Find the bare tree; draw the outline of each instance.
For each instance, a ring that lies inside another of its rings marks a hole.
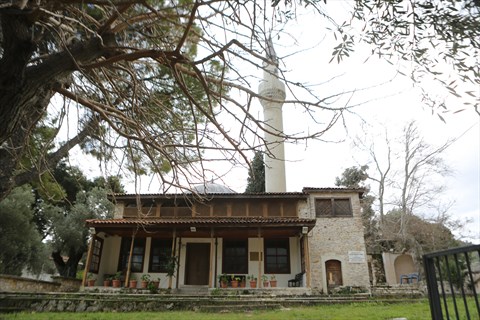
[[[380,218],[380,226],[383,222],[385,213],[385,192],[392,183],[393,174],[392,169],[392,152],[390,139],[389,139],[387,130],[385,128],[385,133],[383,137],[383,144],[379,147],[374,140],[367,140],[369,137],[356,137],[354,140],[354,145],[359,149],[366,152],[368,154],[369,160],[374,165],[366,166],[366,168],[373,167],[373,173],[367,173],[368,179],[374,181],[377,185],[377,190],[375,197],[378,201],[378,210]],[[385,157],[381,156],[385,154]]]
[[[379,212],[381,239],[400,239],[402,249],[406,247],[408,242],[415,243],[415,236],[410,229],[412,225],[411,220],[417,221],[421,218],[441,224],[447,228],[446,211],[448,207],[441,205],[440,195],[445,191],[441,178],[451,173],[450,168],[445,163],[441,155],[456,139],[450,139],[439,146],[434,146],[426,142],[420,134],[415,121],[409,121],[402,130],[402,134],[396,140],[391,140],[387,129],[385,128],[384,143],[380,146],[364,137],[355,139],[355,146],[368,154],[369,159],[374,165],[367,170],[368,178],[376,183],[378,192],[377,196]],[[386,222],[387,211],[390,217]],[[396,235],[388,234],[395,231]],[[436,217],[441,212],[440,216]]]
[[[312,118],[317,111],[322,111],[322,123],[313,131],[303,134],[274,133],[252,110],[252,101],[259,97],[254,89],[262,70],[271,63],[264,53],[269,32],[281,32],[286,10],[268,7],[264,1],[155,1],[121,0],[61,1],[28,2],[23,6],[5,4],[0,10],[0,122],[0,200],[15,186],[31,178],[37,178],[70,152],[72,147],[78,145],[102,161],[116,161],[119,167],[128,168],[136,174],[156,173],[163,186],[181,186],[204,178],[204,162],[220,159],[248,163],[246,153],[264,145],[263,133],[270,131],[281,139],[317,138],[337,121],[348,106],[335,107],[330,103],[341,93],[318,97],[305,85],[287,81],[281,69],[279,75],[296,98],[284,103],[301,105]],[[50,126],[57,130],[68,122],[74,108],[78,123],[77,134],[71,136],[59,146],[54,144],[57,134],[42,142],[43,154],[29,152],[35,130],[40,126]],[[225,123],[225,117],[230,117],[236,124]],[[293,6],[291,0],[281,4]],[[234,90],[240,98],[231,95]],[[315,7],[321,14],[321,7]]]
[[[410,216],[416,213],[422,208],[432,208],[438,201],[438,196],[445,190],[442,184],[433,182],[431,177],[445,176],[451,174],[451,170],[445,163],[441,155],[455,140],[449,140],[437,147],[426,143],[419,133],[415,122],[411,121],[404,127],[402,139],[403,149],[399,156],[402,161],[401,179],[395,186],[400,192],[400,197],[397,198],[396,203],[401,210],[400,231],[403,241],[406,241],[408,236],[407,227],[407,223]]]

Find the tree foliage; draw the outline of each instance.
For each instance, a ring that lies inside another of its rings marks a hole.
[[[478,60],[480,49],[480,2],[476,0],[454,0],[432,1],[428,0],[412,1],[387,1],[367,0],[365,1],[355,1],[350,19],[339,25],[335,36],[340,41],[334,50],[332,59],[340,61],[353,53],[356,44],[367,43],[372,46],[372,55],[378,55],[386,58],[390,63],[407,62],[409,69],[399,69],[400,72],[416,81],[422,90],[425,105],[431,107],[443,121],[442,113],[467,109],[474,110],[480,115],[479,103],[480,67]],[[448,95],[462,98],[466,106],[460,107],[448,106]]]
[[[41,271],[42,267],[47,261],[46,249],[37,230],[33,221],[33,207],[35,203],[35,198],[31,186],[27,185],[15,188],[10,195],[0,202],[0,242],[2,245],[0,252],[0,273],[20,276],[24,270],[29,270],[35,273]]]
[[[247,186],[245,192],[248,193],[260,193],[265,192],[265,166],[263,158],[263,153],[258,150],[255,154],[250,166],[249,174],[247,180]]]
[[[419,257],[423,254],[440,250],[456,247],[460,245],[460,241],[456,240],[454,236],[447,226],[440,221],[429,221],[414,215],[410,215],[405,219],[400,209],[390,210],[385,217],[385,221],[381,230],[382,234],[381,239],[386,242],[388,241],[393,249],[399,252],[404,250],[408,250],[416,253]],[[405,226],[401,223],[403,218]],[[406,238],[404,233],[407,233]]]
[[[78,265],[87,249],[89,233],[84,225],[86,219],[104,219],[112,216],[113,210],[113,205],[107,198],[107,192],[123,192],[123,187],[117,177],[99,177],[92,180],[87,179],[79,168],[70,166],[62,162],[53,170],[52,177],[61,190],[65,197],[60,200],[50,196],[37,199],[36,210],[36,218],[42,222],[37,228],[44,231],[44,237],[48,236],[53,260],[60,275],[67,277],[75,277]],[[43,194],[50,194],[50,190],[45,190]]]
[[[257,80],[245,72],[249,67],[259,71],[271,62],[263,56],[268,31],[279,22],[280,11],[272,11],[264,2],[210,1],[167,1],[157,0],[149,2],[133,0],[101,1],[64,1],[28,2],[25,8],[11,6],[0,10],[1,29],[0,34],[0,121],[4,124],[0,129],[0,199],[14,187],[33,177],[37,179],[49,168],[54,168],[76,144],[102,161],[110,161],[137,174],[156,173],[164,188],[187,185],[204,177],[204,162],[221,159],[246,163],[246,151],[260,148],[263,143],[263,123],[251,109],[252,101],[259,96],[251,89]],[[290,83],[289,88],[297,87],[307,93],[310,100],[302,100],[300,104],[312,114],[317,110],[326,110],[330,118],[313,133],[296,135],[296,139],[319,136],[341,117],[341,109],[329,105],[328,97],[318,97],[299,83]],[[50,137],[38,149],[43,151],[41,156],[29,153],[29,143],[39,127],[51,128]],[[54,143],[62,124],[71,124],[71,116],[79,124],[62,144]],[[244,96],[240,100],[229,95],[232,89]],[[231,118],[237,124],[225,123],[225,117]],[[283,133],[281,139],[287,139],[291,136]],[[20,165],[26,156],[30,160]],[[234,65],[241,61],[244,67]]]
[[[57,269],[62,276],[69,277],[75,277],[77,270],[78,264],[87,250],[89,233],[88,229],[84,227],[86,219],[104,219],[113,217],[113,204],[107,199],[105,190],[96,187],[88,191],[81,190],[77,195],[75,202],[71,209],[65,211],[60,209],[52,212],[56,212],[51,216],[52,228],[52,238],[51,245],[53,250],[52,255]],[[64,261],[63,256],[69,257],[67,261]]]

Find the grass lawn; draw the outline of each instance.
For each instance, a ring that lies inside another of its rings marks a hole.
[[[287,308],[271,311],[209,313],[186,311],[154,312],[110,313],[27,313],[0,314],[0,320],[64,320],[62,319],[73,320],[85,319],[92,320],[128,320],[132,319],[139,320],[218,320],[222,319],[237,320],[267,320],[296,319],[307,320],[311,319],[320,320],[361,320],[365,319],[370,320],[382,320],[398,318],[405,318],[409,320],[423,320],[431,319],[430,311],[428,301],[423,299],[415,303],[401,303],[395,304],[373,303],[357,303],[346,305],[326,305],[311,307],[303,307]],[[477,312],[472,300],[469,301],[469,307],[471,312]],[[480,319],[478,314],[471,314],[471,319]],[[467,319],[465,316],[460,319]]]
[[[371,320],[380,319],[405,318],[409,320],[420,319],[430,319],[430,312],[428,303],[423,300],[421,302],[404,304],[360,303],[345,305],[328,305],[324,306],[287,308],[273,311],[266,311],[217,313],[189,312],[176,311],[166,312],[145,312],[123,313],[26,313],[6,314],[0,315],[0,320],[8,320],[12,319],[21,320],[58,320],[62,319],[75,320],[79,319],[100,320],[125,320],[129,319],[142,320],[181,320],[185,319],[192,320],[218,320],[222,319],[237,320],[256,319],[260,320],[293,319],[311,320],[347,319],[351,320],[358,319],[367,319]]]

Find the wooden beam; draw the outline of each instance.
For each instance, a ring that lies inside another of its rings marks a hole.
[[[128,287],[129,285],[130,276],[131,272],[131,264],[133,253],[134,244],[135,238],[135,230],[132,234],[131,244],[130,249],[128,262],[127,267],[127,271],[125,279],[125,287]]]
[[[93,245],[96,238],[96,234],[94,233],[93,233],[90,240],[87,256],[85,270],[83,276],[82,282],[82,286],[85,287],[86,285],[87,278],[90,268],[91,260],[93,253]]]
[[[260,288],[262,284],[263,286],[261,279],[262,273],[262,269],[263,251],[263,247],[261,239],[261,228],[258,228],[258,236],[257,236],[259,247],[259,251],[258,268],[258,272],[257,287]]]
[[[211,232],[210,247],[210,257],[209,276],[209,285],[210,289],[212,287],[213,271],[212,272],[214,261],[214,230],[215,229],[211,228]]]
[[[178,254],[176,260],[177,265],[176,280],[176,288],[180,287],[179,286],[179,275],[180,269],[179,271],[180,263],[181,252],[182,244],[182,237],[179,237],[178,246]]]
[[[172,239],[172,244],[171,257],[175,259],[178,259],[176,258],[175,257],[175,253],[176,245],[175,247],[176,241],[176,228],[173,232]],[[170,290],[172,287],[172,280],[173,282],[172,276],[169,276],[168,287]],[[177,265],[177,264],[178,263],[174,264]],[[177,267],[178,269],[178,266]]]
[[[303,238],[304,244],[304,256],[306,261],[305,262],[306,282],[306,287],[310,289],[311,283],[310,264],[309,247],[308,234],[305,234]]]

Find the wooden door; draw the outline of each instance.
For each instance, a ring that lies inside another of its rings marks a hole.
[[[341,262],[337,260],[327,260],[325,264],[326,269],[327,283],[328,287],[331,288],[343,285],[342,274]]]
[[[185,268],[186,272],[185,277],[185,285],[208,285],[209,278],[210,262],[210,243],[187,243],[186,250],[186,264]]]

